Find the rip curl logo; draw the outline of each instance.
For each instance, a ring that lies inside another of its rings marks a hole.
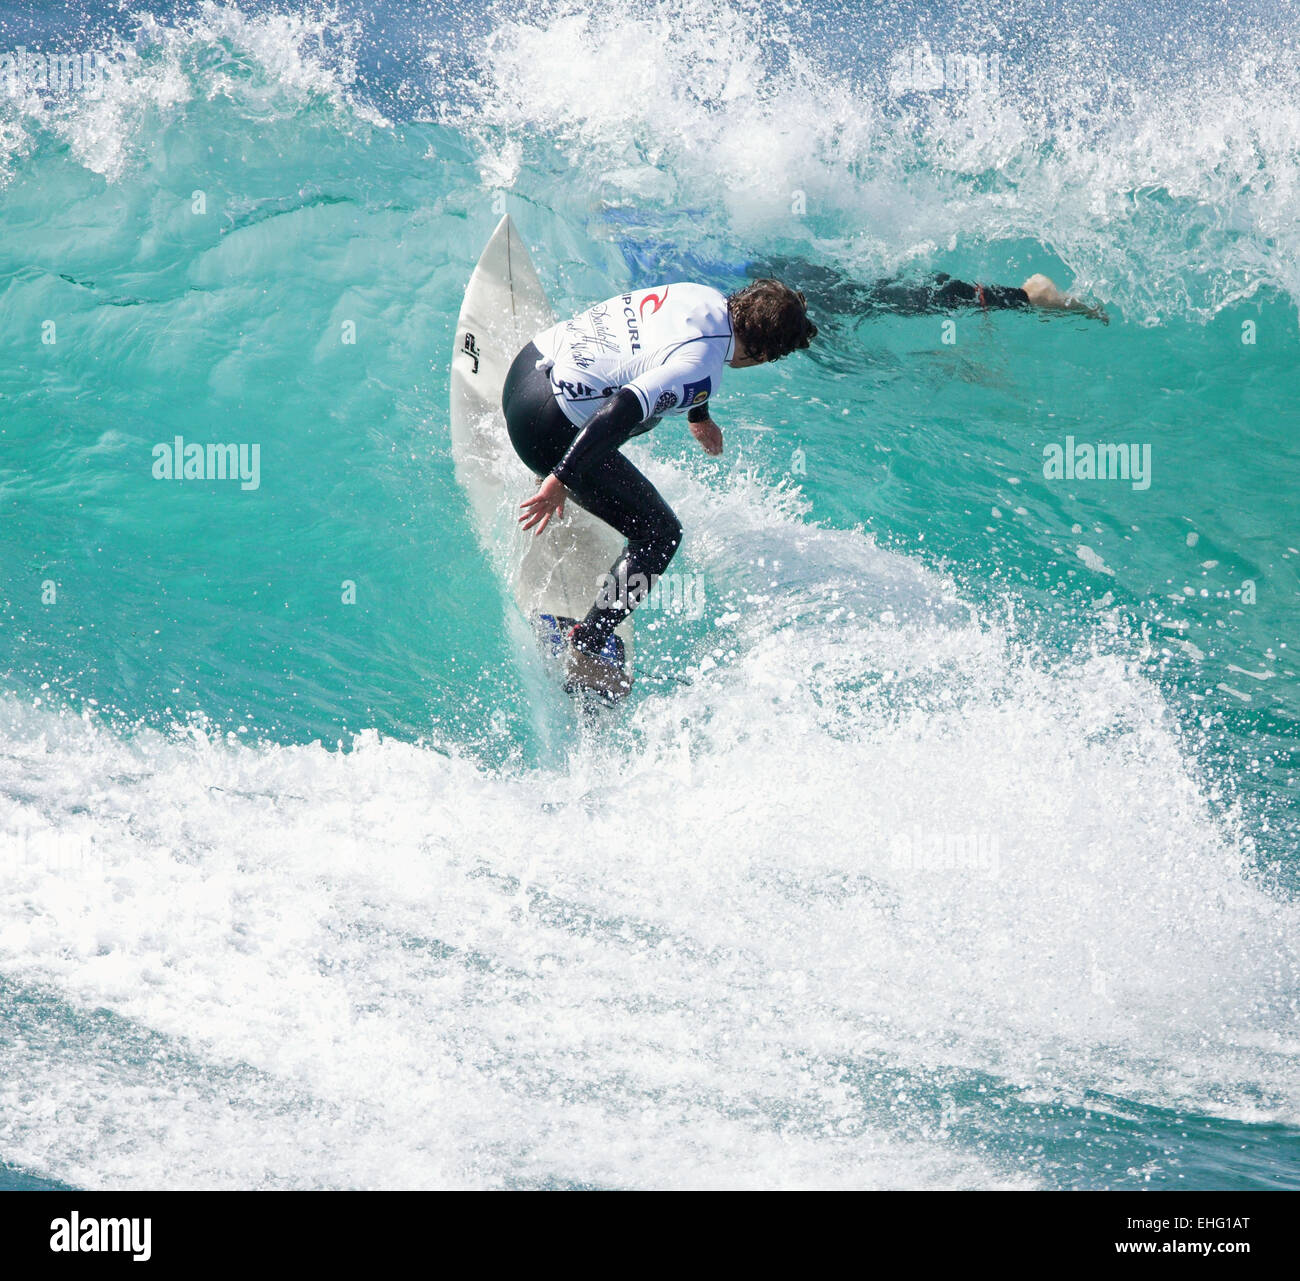
[[[659,415],[674,407],[677,403],[678,398],[674,391],[669,390],[664,392],[658,397],[653,410],[653,415]]]
[[[639,314],[643,320],[645,316],[645,308],[647,303],[653,302],[654,306],[651,311],[651,315],[656,313],[666,299],[670,286],[666,286],[661,295],[649,293],[642,299],[639,308]]]
[[[83,1218],[74,1210],[68,1218],[56,1218],[51,1221],[50,1251],[55,1253],[72,1252],[103,1252],[130,1253],[134,1261],[148,1261],[151,1257],[151,1218]]]
[[[623,310],[623,317],[628,336],[630,351],[634,354],[640,351],[640,335],[638,313],[632,305],[632,295],[629,293],[622,296]]]
[[[572,401],[592,399],[603,393],[598,393],[596,389],[580,381],[560,379],[556,381],[555,385],[567,399]]]

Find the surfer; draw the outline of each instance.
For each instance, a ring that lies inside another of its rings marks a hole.
[[[763,278],[728,296],[708,286],[684,282],[631,291],[609,299],[536,335],[514,359],[504,384],[502,405],[515,452],[540,480],[536,494],[521,504],[520,524],[540,535],[570,498],[628,539],[607,580],[628,587],[611,598],[604,591],[568,635],[576,663],[599,662],[616,628],[642,600],[673,557],[682,537],[681,523],[655,488],[619,450],[628,440],[653,428],[664,414],[685,414],[695,438],[709,455],[721,455],[724,437],[708,411],[726,365],[738,370],[770,362],[808,346],[818,329],[808,317],[805,296],[774,279]]]

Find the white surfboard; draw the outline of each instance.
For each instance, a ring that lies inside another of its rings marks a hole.
[[[554,632],[543,616],[582,619],[592,606],[601,583],[624,544],[621,535],[570,501],[563,522],[552,521],[540,537],[518,529],[518,504],[536,489],[537,480],[517,457],[508,438],[501,403],[504,380],[514,357],[537,333],[554,323],[554,316],[527,251],[507,214],[492,234],[469,281],[458,319],[451,369],[450,420],[453,458],[457,479],[469,497],[481,544],[510,586],[517,604],[543,641],[549,643]],[[632,621],[630,617],[617,629],[625,651],[625,670],[630,679],[632,664]]]

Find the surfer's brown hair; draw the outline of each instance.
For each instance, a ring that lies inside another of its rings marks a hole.
[[[796,350],[807,348],[818,332],[817,326],[808,318],[805,295],[774,279],[762,278],[731,295],[728,304],[733,331],[743,344],[747,353],[764,361],[777,360]]]

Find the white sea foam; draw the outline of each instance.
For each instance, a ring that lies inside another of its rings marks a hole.
[[[1052,664],[963,606],[948,583],[857,533],[811,527],[786,498],[741,475],[719,493],[662,466],[651,472],[694,528],[694,567],[743,588],[752,603],[692,657],[693,685],[643,700],[631,725],[571,738],[551,767],[491,772],[454,751],[360,736],[349,751],[236,743],[200,730],[122,735],[95,721],[6,701],[0,762],[0,821],[5,861],[0,966],[34,1011],[28,1049],[10,1041],[3,1090],[6,1158],[75,1182],[476,1186],[558,1181],[643,1186],[955,1186],[1013,1183],[1026,1177],[949,1137],[932,1083],[961,1073],[1072,1102],[1090,1090],[1227,1117],[1300,1121],[1290,1011],[1299,970],[1297,911],[1254,880],[1248,847],[1196,776],[1158,691],[1131,664],[1102,652]],[[862,1067],[884,1063],[913,1081],[903,1099]],[[47,1123],[59,1100],[79,1101],[76,1124]],[[88,1027],[99,1006],[129,1022]]]
[[[652,206],[660,223],[709,207],[736,239],[786,237],[863,274],[892,270],[955,246],[1022,239],[1041,242],[1074,273],[1076,284],[1149,324],[1179,313],[1202,319],[1268,285],[1300,297],[1300,233],[1293,215],[1300,183],[1296,146],[1300,107],[1293,33],[1280,16],[1271,35],[1248,28],[1196,37],[1179,64],[1154,64],[1120,33],[1106,43],[1080,36],[1063,16],[1059,27],[1044,26],[1027,61],[1005,59],[1000,80],[955,95],[897,97],[876,72],[915,37],[884,37],[841,15],[838,30],[750,0],[646,2],[606,10],[570,0],[539,0],[522,8],[504,5],[467,91],[472,109],[451,108],[450,117],[482,138],[483,165],[495,184],[525,161],[519,140],[539,137],[556,148],[572,169],[556,200]],[[999,48],[994,20],[984,38]]]
[[[1272,34],[1242,23],[1235,35],[1217,30],[1157,74],[1119,34],[1107,44],[1085,41],[1065,22],[1045,30],[1026,63],[1005,55],[1000,79],[956,94],[897,96],[882,68],[914,38],[838,18],[838,28],[753,0],[642,0],[608,10],[568,0],[534,0],[492,8],[468,74],[453,72],[460,36],[432,29],[420,35],[433,68],[424,92],[441,105],[441,117],[477,140],[480,175],[487,188],[509,188],[526,167],[557,153],[567,167],[547,193],[530,173],[529,195],[581,216],[612,205],[645,208],[664,235],[706,214],[715,231],[736,244],[784,241],[864,276],[929,261],[949,249],[1023,240],[1042,243],[1072,275],[1074,285],[1147,324],[1178,314],[1204,319],[1268,286],[1300,297],[1300,232],[1292,215],[1300,187],[1300,95],[1293,34],[1280,16]],[[101,97],[71,96],[54,104],[0,99],[0,180],[51,129],[85,168],[118,182],[146,154],[156,131],[194,102],[228,100],[251,127],[318,101],[332,105],[340,128],[388,124],[357,75],[362,29],[328,3],[246,13],[236,4],[208,0],[181,20],[141,15],[133,41],[107,41],[115,69]],[[997,49],[995,14],[979,39]]]
[[[249,14],[236,4],[204,0],[188,16],[168,21],[141,10],[129,39],[114,36],[94,39],[96,53],[109,68],[97,93],[50,96],[35,91],[15,96],[0,95],[0,179],[11,178],[15,159],[28,152],[45,130],[62,140],[77,163],[115,183],[130,173],[157,135],[190,104],[205,99],[228,99],[252,122],[295,112],[312,100],[331,103],[339,121],[381,126],[388,121],[353,89],[356,73],[354,49],[358,29],[327,2]]]

